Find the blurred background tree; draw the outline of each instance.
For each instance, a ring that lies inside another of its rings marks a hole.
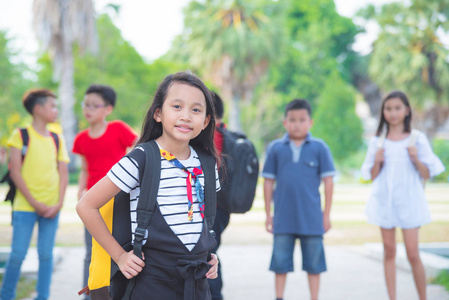
[[[173,45],[171,57],[175,58],[182,58],[195,69],[199,71],[218,88],[223,99],[229,103],[229,122],[228,127],[234,130],[241,130],[240,101],[250,101],[253,97],[254,90],[270,65],[280,53],[283,35],[282,17],[284,1],[258,0],[207,0],[205,1],[193,1],[184,9],[185,20],[184,31]]]
[[[30,69],[18,62],[16,51],[11,49],[6,33],[0,31],[0,103],[5,109],[0,110],[0,130],[2,146],[12,128],[26,123],[26,115],[19,101],[26,89],[32,86],[43,86],[59,91],[62,108],[61,121],[74,130],[63,128],[66,136],[87,127],[79,105],[88,86],[93,83],[111,85],[118,93],[118,102],[111,118],[123,120],[139,131],[143,116],[159,83],[167,74],[190,69],[204,79],[209,87],[220,94],[225,101],[225,120],[231,129],[242,130],[255,143],[258,153],[262,156],[267,144],[284,133],[282,122],[286,103],[296,98],[308,99],[312,106],[314,125],[312,131],[314,135],[325,140],[334,154],[339,169],[359,169],[365,151],[363,138],[370,134],[369,128],[363,126],[355,110],[356,104],[367,103],[373,116],[377,119],[382,95],[392,89],[402,89],[409,95],[417,117],[416,127],[424,130],[432,137],[445,123],[449,114],[448,102],[449,70],[447,58],[449,45],[443,41],[449,30],[447,19],[449,0],[395,2],[378,7],[370,6],[360,11],[356,17],[348,18],[338,14],[333,0],[259,0],[193,0],[184,9],[184,30],[175,39],[167,53],[152,61],[145,60],[122,34],[115,21],[120,15],[120,5],[108,5],[100,14],[95,14],[91,0],[76,1],[60,0],[34,0],[35,27],[40,33],[45,52],[39,54],[38,68]],[[352,48],[357,34],[363,32],[368,21],[377,23],[381,31],[368,54],[355,53]],[[437,153],[446,151],[447,141],[434,140]],[[84,51],[94,45],[98,52]],[[68,71],[61,78],[63,65]],[[74,121],[67,117],[66,113],[73,114]],[[77,33],[88,31],[81,38]]]
[[[58,97],[61,109],[60,116],[61,123],[66,143],[68,149],[72,149],[74,138],[76,134],[76,118],[74,112],[75,94],[74,77],[74,69],[73,48],[75,44],[83,51],[88,51],[95,52],[97,49],[97,40],[95,26],[95,13],[92,0],[79,0],[75,1],[65,0],[34,0],[33,5],[33,25],[37,38],[41,43],[44,51],[48,51],[49,57],[53,64],[53,74],[55,81],[59,82],[58,91]],[[69,165],[69,170],[74,170],[74,156],[70,150],[71,162]]]
[[[0,31],[0,108],[0,146],[5,145],[11,131],[16,127],[23,125],[25,120],[28,119],[28,114],[22,106],[22,97],[26,90],[32,86],[32,80],[26,76],[31,75],[31,70],[26,67],[23,63],[13,63],[14,61],[18,61],[17,56],[20,53],[16,50],[13,50],[10,46],[10,40],[5,31]]]
[[[380,28],[380,33],[373,45],[373,50],[369,67],[369,75],[385,91],[400,89],[406,91],[416,112],[416,122],[420,128],[424,129],[429,137],[433,137],[441,126],[446,122],[449,115],[449,66],[448,62],[449,52],[449,45],[443,41],[449,32],[449,0],[414,0],[409,3],[397,2],[386,4],[378,8],[371,5],[359,12],[359,16],[376,21]]]

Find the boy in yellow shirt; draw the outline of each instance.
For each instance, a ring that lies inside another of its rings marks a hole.
[[[23,105],[33,118],[31,125],[26,128],[26,132],[29,138],[28,146],[22,159],[23,141],[23,130],[15,129],[7,144],[10,148],[10,175],[17,189],[13,204],[13,234],[11,252],[7,264],[0,296],[0,300],[8,300],[15,299],[15,292],[20,275],[20,268],[28,250],[34,225],[38,222],[38,242],[39,268],[36,288],[37,292],[37,300],[49,299],[49,295],[53,263],[52,255],[58,223],[59,212],[62,206],[68,181],[68,175],[67,164],[69,160],[68,155],[62,135],[52,135],[47,129],[47,124],[57,121],[58,111],[56,97],[51,91],[44,89],[36,89],[25,93],[23,100]]]

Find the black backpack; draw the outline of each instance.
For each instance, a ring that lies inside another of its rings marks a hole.
[[[8,170],[5,175],[4,175],[0,181],[0,183],[5,183],[5,182],[9,184],[9,190],[4,201],[11,201],[11,205],[12,205],[16,194],[16,187],[11,177],[10,176],[10,171],[8,167]],[[28,149],[29,141],[29,137],[28,130],[25,128],[20,128],[20,132],[23,143],[22,150],[21,149],[22,155],[22,164],[23,162]],[[56,147],[57,155],[59,152],[59,138],[57,134],[53,132],[50,132],[52,138],[53,138]],[[56,157],[58,160],[58,155]]]
[[[222,166],[219,169],[221,190],[217,194],[217,199],[218,207],[229,213],[244,213],[251,209],[254,200],[258,177],[259,169],[259,163],[256,151],[252,143],[244,134],[230,131],[222,126],[216,128],[223,136]]]
[[[130,195],[122,191],[115,196],[113,214],[112,234],[119,244],[127,251],[133,249],[136,256],[142,258],[142,244],[146,229],[149,225],[156,208],[160,177],[161,164],[160,149],[154,140],[138,145],[146,151],[133,151],[127,155],[138,162],[139,170],[139,181],[147,183],[140,186],[141,189],[137,209],[137,226],[133,245],[131,241],[132,239],[130,211]],[[195,149],[199,157],[204,172],[205,188],[205,217],[208,228],[212,231],[216,210],[215,159],[211,156],[199,150]],[[126,279],[115,262],[111,259],[111,266],[110,295],[113,300],[125,300],[129,299],[135,284],[136,276],[130,280]],[[145,199],[149,201],[141,201]]]

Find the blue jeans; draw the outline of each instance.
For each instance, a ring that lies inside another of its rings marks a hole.
[[[0,294],[0,300],[10,300],[15,299],[17,285],[20,275],[20,271],[22,263],[27,253],[29,246],[34,226],[37,221],[38,224],[38,239],[37,244],[39,263],[38,277],[36,286],[37,294],[36,300],[45,300],[49,298],[51,278],[53,267],[53,251],[58,223],[59,214],[52,219],[41,217],[35,212],[14,211],[13,214],[13,234],[11,252],[6,267],[2,288]]]

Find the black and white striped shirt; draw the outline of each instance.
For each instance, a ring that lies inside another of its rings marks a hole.
[[[160,210],[165,220],[169,226],[190,252],[198,241],[202,231],[203,221],[201,217],[198,202],[194,185],[192,183],[193,209],[193,218],[192,222],[188,221],[187,215],[188,207],[188,203],[186,183],[187,173],[186,173],[161,156],[161,167],[160,182],[157,200]],[[111,168],[107,175],[112,182],[125,192],[130,194],[130,211],[132,226],[133,238],[137,226],[136,219],[136,212],[137,204],[140,192],[138,162],[131,158],[126,156]],[[189,171],[193,171],[193,167],[200,167],[200,162],[198,156],[194,149],[190,146],[190,157],[186,160],[179,160]],[[217,166],[215,166],[216,190],[220,190]],[[204,189],[204,174],[198,176],[201,184]],[[142,147],[138,147],[132,151],[144,151]],[[147,239],[148,232],[145,236]]]

